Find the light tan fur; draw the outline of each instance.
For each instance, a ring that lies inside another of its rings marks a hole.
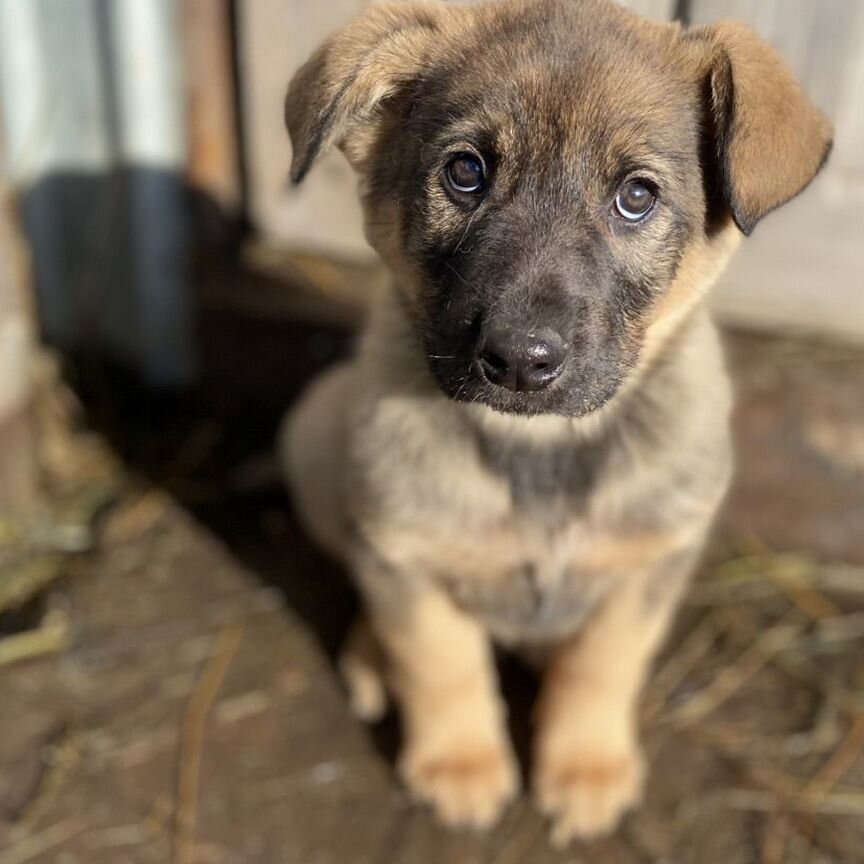
[[[725,181],[729,188],[731,208],[742,231],[749,234],[758,220],[790,198],[790,189],[797,193],[808,185],[829,155],[832,138],[830,122],[811,102],[777,52],[745,26],[735,21],[721,21],[714,25],[694,31],[694,35],[711,45],[711,87],[716,121],[729,140],[725,160]]]
[[[410,587],[401,599],[410,602],[395,604],[387,578],[370,560],[357,575],[366,592],[371,619],[388,657],[388,680],[401,708],[404,740],[399,765],[400,774],[417,799],[432,805],[449,825],[481,827],[489,824],[518,789],[516,764],[505,732],[503,705],[499,695],[489,641],[480,623],[461,611],[443,591],[430,584],[415,592]]]
[[[535,752],[535,790],[540,807],[554,822],[552,842],[563,846],[574,836],[590,837],[613,829],[624,811],[638,802],[641,792],[644,768],[637,742],[636,716],[637,698],[649,664],[663,636],[679,592],[664,593],[661,603],[646,613],[644,575],[638,569],[614,591],[577,637],[566,640],[555,649],[547,671],[537,717],[538,734]]]

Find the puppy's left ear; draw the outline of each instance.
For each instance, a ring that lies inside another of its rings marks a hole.
[[[416,76],[441,38],[440,28],[449,11],[439,3],[405,3],[388,6],[372,6],[344,28],[329,38],[298,71],[290,84],[285,104],[285,117],[292,143],[293,154],[291,172],[292,181],[299,184],[320,153],[334,143],[345,147],[351,160],[356,162],[363,145],[352,148],[350,138],[356,135],[362,138],[362,127],[373,121],[383,102]]]
[[[809,100],[777,52],[748,28],[735,22],[725,21],[715,25],[690,31],[685,38],[698,40],[707,49],[709,118],[713,136],[721,193],[739,228],[749,235],[759,220],[803,190],[823,166],[831,149],[832,129],[827,119]]]

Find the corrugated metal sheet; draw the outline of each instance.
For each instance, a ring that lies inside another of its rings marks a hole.
[[[69,350],[106,350],[138,369],[155,385],[175,385],[187,381],[193,373],[187,279],[187,228],[183,186],[186,157],[181,4],[167,0],[0,0],[0,90],[6,141],[6,171],[19,196],[24,221],[32,247],[42,330],[47,339]]]

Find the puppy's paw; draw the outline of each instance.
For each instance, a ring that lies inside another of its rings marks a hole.
[[[406,752],[400,763],[401,776],[415,799],[430,805],[444,824],[450,827],[489,828],[496,822],[504,808],[518,791],[518,773],[513,755],[505,745],[467,746],[455,745],[445,752],[427,753],[416,750]]]
[[[576,838],[587,840],[607,834],[614,830],[625,813],[640,802],[644,775],[642,759],[637,747],[616,750],[586,747],[573,749],[569,752],[547,753],[541,758],[535,778],[534,793],[538,808],[552,820],[550,839],[554,846],[563,847]]]
[[[387,692],[380,670],[374,666],[366,663],[360,658],[350,655],[344,655],[340,660],[340,671],[348,693],[351,710],[355,717],[365,722],[372,723],[379,721],[384,715],[388,706]]]
[[[351,629],[339,659],[339,669],[347,690],[352,712],[357,718],[366,722],[376,722],[382,718],[388,708],[388,697],[385,681],[385,667],[383,655],[370,627],[364,619],[360,619]]]

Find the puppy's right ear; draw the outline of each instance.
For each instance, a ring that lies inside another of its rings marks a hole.
[[[708,72],[710,125],[714,139],[714,152],[725,201],[741,231],[749,235],[760,219],[801,192],[824,165],[831,148],[832,130],[827,118],[811,103],[776,50],[746,27],[734,22],[722,21],[717,24],[689,31],[684,38],[701,47]]]
[[[357,131],[357,127],[372,122],[383,101],[395,93],[418,73],[439,40],[442,23],[449,10],[436,3],[407,3],[393,6],[372,6],[342,30],[330,37],[298,71],[290,84],[285,104],[285,117],[293,148],[291,178],[296,184],[302,180],[319,154],[333,144],[343,145],[350,133]],[[356,161],[360,154],[353,152],[348,155]]]

